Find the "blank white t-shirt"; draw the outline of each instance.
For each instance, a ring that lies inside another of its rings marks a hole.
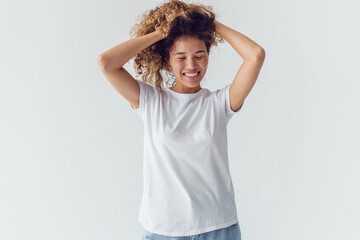
[[[168,88],[159,88],[136,79],[140,87],[140,93],[139,108],[135,109],[130,105],[131,109],[140,116],[144,124],[143,173],[143,192],[139,215],[138,219],[145,229],[153,233],[169,236],[189,236],[227,227],[238,222],[233,186],[228,164],[227,125],[232,116],[240,110],[243,105],[235,112],[230,108],[229,93],[230,84],[213,92],[205,88],[193,94],[178,93]]]

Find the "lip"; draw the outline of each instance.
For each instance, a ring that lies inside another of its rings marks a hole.
[[[195,77],[191,77],[187,76],[184,74],[183,75],[185,78],[191,81],[195,81],[199,79],[200,75],[200,71],[198,71],[199,75],[198,73]],[[193,72],[196,73],[198,72]]]
[[[193,72],[184,72],[183,75],[185,74],[189,74],[200,73],[200,71],[195,71]]]

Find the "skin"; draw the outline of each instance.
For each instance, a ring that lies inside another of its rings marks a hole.
[[[206,49],[204,40],[199,39],[194,37],[185,36],[181,36],[174,41],[173,46],[169,54],[169,60],[167,64],[170,69],[176,77],[176,82],[174,86],[170,87],[170,89],[176,92],[181,93],[195,93],[202,89],[201,88],[200,83],[204,76],[205,76],[208,64],[209,54]],[[192,80],[185,76],[184,73],[191,73],[198,72],[200,71],[199,75]]]

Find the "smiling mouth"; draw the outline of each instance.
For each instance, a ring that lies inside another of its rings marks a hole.
[[[198,71],[196,75],[192,76],[187,76],[184,72],[183,74],[184,76],[191,77],[195,77],[199,75],[200,73],[200,71]],[[192,74],[194,74],[193,72]]]

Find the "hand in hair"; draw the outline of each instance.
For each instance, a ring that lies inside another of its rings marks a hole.
[[[159,33],[163,38],[166,38],[168,36],[168,32],[165,31],[164,28],[160,27],[158,26],[160,25],[156,25],[155,28],[155,32]]]

